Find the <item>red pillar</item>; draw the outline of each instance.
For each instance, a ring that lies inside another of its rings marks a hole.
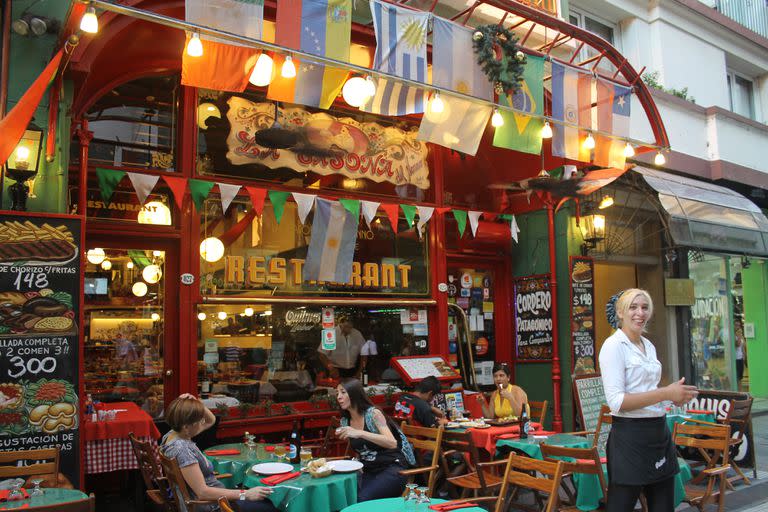
[[[559,329],[557,305],[557,277],[555,234],[555,205],[550,195],[546,202],[548,221],[549,247],[550,289],[552,296],[552,308],[551,306],[553,324],[552,329],[553,340],[552,357],[552,373],[554,409],[553,420],[552,425],[554,430],[558,432],[562,431],[561,397],[560,394],[561,374],[559,354]]]

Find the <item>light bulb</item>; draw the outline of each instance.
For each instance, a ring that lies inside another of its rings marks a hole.
[[[444,103],[440,96],[438,92],[436,92],[430,104],[430,110],[434,113],[442,113],[444,110]]]
[[[202,312],[197,313],[197,317],[199,321],[203,321],[206,320],[207,316],[206,313]]]
[[[171,211],[168,206],[160,201],[150,201],[140,210],[137,216],[137,221],[139,224],[158,225],[172,225]]]
[[[140,281],[133,284],[132,288],[132,292],[135,296],[140,297],[142,297],[146,295],[148,291],[148,287],[147,287],[146,283]]]
[[[203,240],[200,245],[200,256],[207,262],[212,263],[218,261],[223,257],[225,250],[223,242],[215,237],[210,237]]]
[[[217,316],[219,320],[225,320],[227,317],[227,313],[223,311],[221,311],[217,313]]]
[[[187,45],[186,51],[188,56],[193,57],[201,57],[203,54],[203,46],[198,33],[192,33],[191,37]]]
[[[162,271],[159,266],[154,264],[150,264],[145,267],[142,271],[142,277],[147,283],[154,284],[159,282],[162,276]]]
[[[106,259],[101,263],[101,268],[106,271],[109,271],[112,267],[112,263],[110,260]]]
[[[367,91],[368,97],[373,97],[376,93],[376,86],[371,76],[370,75],[366,77],[366,81]]]
[[[100,248],[95,248],[93,249],[89,249],[86,254],[87,259],[91,264],[98,265],[102,263],[105,259],[106,255],[104,250]]]
[[[541,135],[542,139],[549,139],[553,137],[553,131],[551,126],[549,122],[545,121],[544,125],[541,131]]]
[[[132,261],[128,261],[130,262],[127,262],[126,267],[128,269],[133,269],[134,267],[134,263]]]
[[[152,313],[151,315],[151,319],[154,321],[158,321],[160,319],[160,315],[157,313]]]
[[[164,252],[163,251],[155,250],[152,253],[154,258],[155,257],[160,258],[164,256]]]
[[[609,196],[604,196],[599,204],[598,209],[604,209],[609,207],[613,205],[614,204],[614,200],[612,196],[608,195]]]
[[[262,87],[270,84],[272,80],[273,64],[273,59],[263,51],[258,58],[253,70],[249,78],[249,82],[254,85]]]
[[[16,150],[16,160],[26,161],[29,159],[30,153],[30,149],[25,146],[19,146]]]
[[[491,123],[493,127],[500,127],[504,125],[504,121],[503,116],[502,116],[497,108],[495,108],[491,119]]]
[[[95,8],[92,6],[88,7],[85,13],[81,19],[80,28],[83,31],[87,33],[96,34],[98,31],[98,20]]]
[[[635,155],[635,151],[631,143],[627,142],[625,147],[624,150],[624,155],[626,158],[630,158],[634,156]]]
[[[591,133],[589,133],[585,139],[583,143],[583,147],[586,149],[590,150],[595,148],[595,140]]]
[[[264,311],[263,315],[266,316],[271,316],[272,314],[272,310],[267,310],[265,311]]]
[[[254,315],[254,309],[250,307],[246,307],[244,311],[245,316],[246,316],[250,317]]]
[[[296,76],[296,67],[292,60],[292,58],[289,54],[285,59],[281,69],[281,73],[282,77],[287,78],[292,78]]]
[[[666,163],[666,159],[660,150],[656,155],[654,159],[654,164],[657,166],[662,166]]]
[[[342,89],[342,97],[351,107],[359,107],[370,97],[369,92],[369,88],[365,79],[359,76],[354,76],[346,81]]]

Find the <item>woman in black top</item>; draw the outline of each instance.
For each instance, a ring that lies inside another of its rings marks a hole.
[[[398,427],[372,404],[359,380],[351,379],[337,385],[337,399],[342,412],[341,426],[337,431],[338,438],[348,439],[352,448],[363,465],[363,469],[358,496],[360,502],[369,500],[401,496],[407,479],[399,473],[415,463],[412,447]]]

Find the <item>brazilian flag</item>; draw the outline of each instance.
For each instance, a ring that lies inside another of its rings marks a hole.
[[[541,132],[544,122],[539,116],[543,114],[543,88],[544,58],[527,54],[523,78],[520,89],[513,96],[503,95],[499,97],[499,104],[505,106],[511,106],[517,110],[534,114],[534,116],[516,113],[501,111],[505,123],[496,129],[493,141],[494,146],[532,154],[540,154],[542,145]]]

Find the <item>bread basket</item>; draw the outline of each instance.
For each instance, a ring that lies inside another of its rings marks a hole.
[[[308,473],[314,478],[321,478],[326,477],[332,474],[332,467],[327,464],[325,458],[321,458],[312,460],[308,463],[307,468]]]

